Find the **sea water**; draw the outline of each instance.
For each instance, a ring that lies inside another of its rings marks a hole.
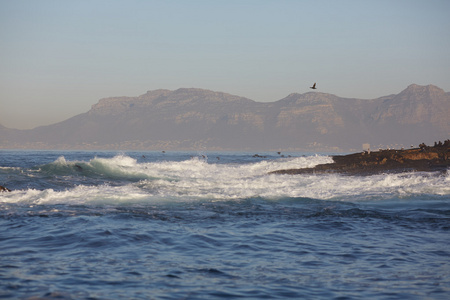
[[[322,175],[281,175],[268,173],[281,169],[311,167],[318,164],[333,162],[330,155],[294,153],[178,152],[2,151],[0,155],[0,184],[13,191],[0,193],[0,298],[9,299],[211,299],[234,298],[259,299],[450,299],[450,172],[432,173],[417,172],[368,176]]]

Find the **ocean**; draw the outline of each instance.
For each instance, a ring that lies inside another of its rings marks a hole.
[[[221,299],[225,298],[266,299],[450,299],[450,173],[430,173],[418,172],[364,176],[349,176],[336,174],[282,175],[267,173],[281,169],[308,167],[333,161],[328,154],[301,153],[189,152],[16,151],[0,150],[0,184],[13,191],[0,193],[0,299]]]

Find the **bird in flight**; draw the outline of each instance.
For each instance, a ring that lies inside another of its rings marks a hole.
[[[316,83],[314,83],[312,87],[309,88],[313,89],[316,89]]]

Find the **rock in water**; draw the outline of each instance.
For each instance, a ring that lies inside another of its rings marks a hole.
[[[419,148],[404,150],[382,150],[375,152],[365,152],[346,155],[333,156],[334,163],[318,165],[312,168],[294,169],[279,170],[270,173],[275,174],[309,174],[340,173],[350,175],[370,175],[382,173],[396,173],[414,171],[446,171],[450,166],[450,140],[446,140],[443,144],[440,142],[431,147],[421,144]]]
[[[11,190],[5,187],[1,186],[0,187],[0,192],[11,192]]]

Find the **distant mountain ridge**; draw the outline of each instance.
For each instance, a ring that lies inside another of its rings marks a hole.
[[[61,149],[100,149],[145,150],[249,150],[345,151],[360,150],[363,143],[370,143],[374,149],[381,145],[401,145],[406,146],[423,142],[429,143],[450,138],[450,94],[433,85],[421,86],[413,84],[398,94],[367,100],[339,97],[335,95],[318,92],[311,92],[302,94],[294,93],[278,101],[264,103],[225,93],[193,88],[183,88],[172,91],[163,89],[151,91],[137,97],[113,97],[101,99],[87,112],[58,123],[29,130],[8,129],[0,125],[0,148]]]

